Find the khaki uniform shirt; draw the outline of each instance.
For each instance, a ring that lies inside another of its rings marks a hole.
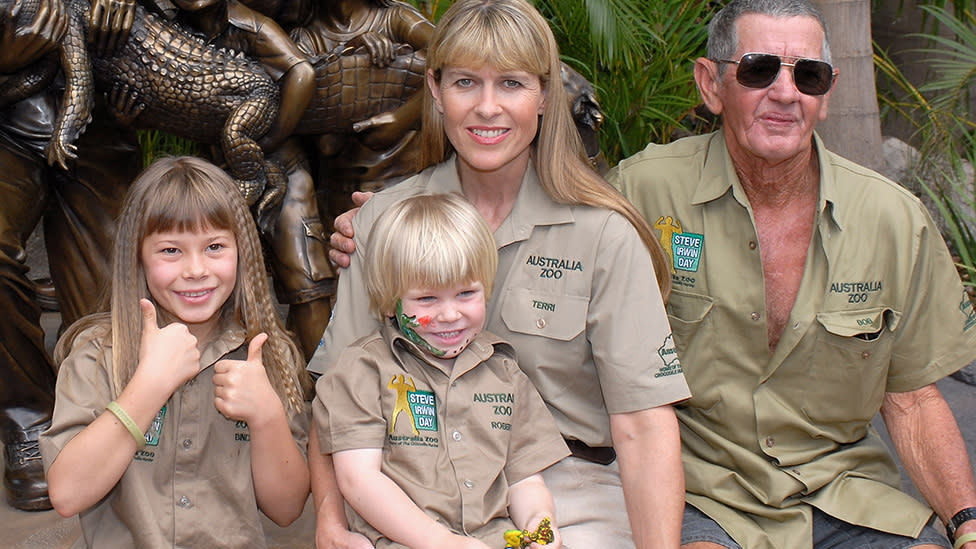
[[[673,344],[667,318],[653,272],[650,256],[633,227],[621,215],[605,209],[557,204],[543,191],[531,166],[525,175],[513,210],[494,234],[499,254],[499,266],[486,317],[486,328],[517,348],[520,365],[548,405],[564,437],[596,447],[612,446],[608,414],[637,411],[682,400],[690,396]],[[462,191],[453,158],[374,196],[353,218],[357,251],[351,258],[351,266],[339,276],[337,301],[323,341],[308,365],[313,372],[323,373],[336,362],[340,352],[353,341],[377,329],[378,321],[368,312],[368,299],[362,279],[362,262],[370,229],[380,211],[412,195]]]
[[[802,281],[789,321],[774,353],[769,354],[761,256],[749,204],[733,168],[722,133],[684,139],[667,146],[653,145],[622,163],[610,178],[657,229],[672,260],[674,288],[667,310],[694,398],[677,408],[681,429],[688,501],[716,520],[745,548],[795,548],[811,547],[811,505],[844,521],[903,535],[917,536],[932,511],[900,490],[900,476],[885,445],[870,423],[879,410],[885,392],[906,392],[929,385],[973,360],[976,319],[942,237],[923,205],[903,188],[826,150],[815,136],[821,173],[820,199]]]
[[[247,353],[243,329],[237,328],[225,332],[202,352],[200,372],[172,395],[147,431],[147,445],[136,453],[121,479],[105,498],[79,515],[82,535],[74,546],[95,548],[230,547],[265,547],[265,541],[252,481],[248,426],[245,422],[226,419],[214,406],[213,364],[223,358],[245,360]],[[73,351],[60,366],[56,390],[56,399],[52,425],[39,439],[46,471],[67,443],[105,411],[106,405],[116,397],[111,390],[111,347],[89,335],[80,334]],[[296,415],[289,413],[289,424],[297,446],[304,455],[307,443],[308,414]]]
[[[432,360],[399,333],[391,320],[381,331],[356,342],[341,355],[338,364],[317,380],[313,413],[323,449],[327,453],[351,449],[382,448],[382,470],[427,514],[456,533],[472,535],[493,546],[501,546],[504,530],[514,528],[508,513],[509,486],[539,472],[570,454],[540,395],[515,363],[515,349],[492,334],[483,331],[454,361],[453,369]],[[350,527],[385,547],[392,543],[349,508]]]

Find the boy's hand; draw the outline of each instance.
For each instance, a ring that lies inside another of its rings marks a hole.
[[[269,381],[262,359],[262,348],[268,338],[267,334],[261,332],[249,342],[247,359],[243,361],[226,359],[218,361],[214,366],[215,374],[213,378],[215,399],[215,406],[220,413],[229,419],[246,421],[250,424],[254,424],[267,417],[276,409],[283,409],[279,399]]]
[[[168,388],[168,394],[172,394],[175,390],[198,373],[200,368],[200,353],[197,347],[197,339],[189,331],[185,324],[174,322],[161,329],[158,325],[156,310],[152,302],[144,298],[139,301],[142,314],[142,330],[138,364],[136,374],[150,379],[154,385]]]

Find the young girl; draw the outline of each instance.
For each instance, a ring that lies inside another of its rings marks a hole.
[[[490,230],[475,208],[458,194],[412,196],[383,212],[371,234],[365,276],[371,310],[383,324],[379,330],[347,347],[334,368],[318,379],[313,413],[324,451],[332,453],[340,491],[355,512],[347,514],[352,529],[367,536],[375,548],[410,547],[443,547],[477,549],[499,547],[512,526],[535,532],[542,526],[552,549],[561,548],[552,497],[540,473],[569,454],[554,420],[527,376],[519,369],[512,346],[484,329],[487,296],[491,294],[497,267],[497,250]]]
[[[40,440],[53,507],[63,516],[80,515],[82,534],[87,547],[230,546],[262,547],[266,543],[257,509],[282,526],[300,516],[310,487],[305,459],[307,423],[303,394],[304,375],[302,357],[283,327],[270,297],[259,241],[251,216],[229,176],[205,160],[185,157],[158,160],[137,178],[124,203],[115,246],[109,308],[79,321],[64,334],[54,353],[60,366],[53,423]]]

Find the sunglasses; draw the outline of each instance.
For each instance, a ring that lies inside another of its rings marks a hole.
[[[783,58],[777,55],[762,53],[746,53],[738,61],[730,60],[712,60],[717,63],[737,64],[736,77],[737,82],[746,87],[757,89],[762,89],[771,85],[777,78],[782,66],[793,68],[793,79],[798,90],[807,95],[817,96],[827,93],[830,89],[835,76],[834,69],[830,64],[820,60],[801,58],[787,58],[794,59],[793,63],[784,62]]]

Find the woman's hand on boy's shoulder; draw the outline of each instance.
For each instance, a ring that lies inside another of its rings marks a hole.
[[[267,334],[261,332],[249,342],[247,360],[223,359],[214,364],[214,384],[215,406],[220,413],[229,419],[247,421],[250,429],[259,428],[263,422],[271,420],[278,414],[284,414],[283,405],[272,387],[263,364],[262,348],[268,338]]]
[[[139,361],[135,375],[148,378],[152,381],[153,386],[167,388],[169,395],[199,372],[200,356],[196,337],[191,334],[187,326],[174,321],[161,329],[158,325],[156,308],[149,299],[140,299],[140,306],[142,313],[142,328],[139,352]]]
[[[335,230],[330,236],[330,248],[328,252],[329,258],[333,265],[339,268],[347,268],[350,264],[350,257],[355,251],[353,220],[360,207],[364,204],[373,196],[372,192],[355,191],[352,195],[352,200],[355,207],[337,216],[333,224]]]

